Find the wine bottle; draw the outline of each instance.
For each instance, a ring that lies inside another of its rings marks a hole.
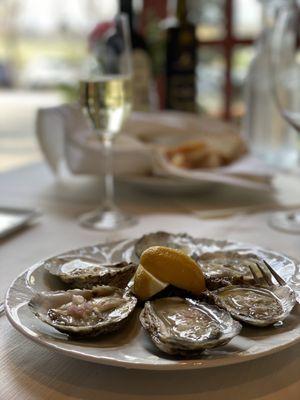
[[[187,6],[185,0],[177,0],[176,17],[166,29],[166,65],[165,69],[166,75],[166,108],[170,109],[187,111],[196,112],[196,81],[195,77],[196,63],[196,54],[197,44],[194,25],[187,20]]]
[[[133,110],[140,111],[148,111],[151,109],[156,108],[156,98],[153,85],[152,74],[151,61],[147,44],[143,37],[137,31],[135,27],[135,23],[132,2],[132,0],[120,0],[120,11],[128,15],[131,36],[132,48],[132,62],[133,68],[132,91],[132,98]]]

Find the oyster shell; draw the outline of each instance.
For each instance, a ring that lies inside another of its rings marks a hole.
[[[158,231],[158,232],[147,234],[143,236],[136,242],[135,247],[135,251],[136,255],[140,258],[143,251],[150,247],[155,246],[163,246],[172,248],[184,251],[187,254],[191,256],[196,250],[196,245],[193,238],[186,234],[174,234],[162,231]]]
[[[255,263],[258,263],[265,272],[271,278],[270,272],[266,268],[263,262],[257,255],[250,253],[240,253],[232,251],[218,251],[220,252],[208,253],[204,253],[197,258],[197,261],[201,268],[207,280],[216,281],[224,279],[233,284],[254,284],[255,282],[253,275],[249,266],[255,270],[258,279],[261,279],[262,285],[265,281],[261,272]]]
[[[50,260],[45,264],[45,268],[53,275],[58,277],[73,288],[91,288],[98,285],[106,285],[124,288],[135,273],[137,265],[133,263],[128,263],[124,261],[112,264],[101,264],[99,261],[83,257],[69,256],[67,257],[57,257]]]
[[[93,336],[114,331],[120,328],[132,313],[135,307],[137,302],[136,298],[121,289],[108,286],[99,286],[92,289],[76,289],[64,291],[48,292],[37,293],[28,304],[34,313],[39,319],[55,328],[59,331],[72,336],[82,337]]]
[[[227,343],[241,331],[241,324],[234,320],[228,312],[218,307],[192,299],[175,297],[169,297],[146,302],[143,310],[140,315],[140,319],[142,326],[146,329],[155,345],[162,351],[169,354],[174,354],[187,356],[199,354],[205,349],[223,345]]]
[[[286,318],[293,308],[296,302],[296,296],[293,290],[287,286],[275,286],[265,287],[240,285],[242,286],[236,286],[232,285],[221,288],[215,291],[210,294],[216,304],[225,309],[235,318],[249,324],[262,327],[271,325]]]

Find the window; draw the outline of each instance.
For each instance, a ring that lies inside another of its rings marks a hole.
[[[34,136],[36,112],[38,108],[55,106],[71,99],[76,89],[78,76],[75,69],[81,64],[86,45],[84,39],[93,22],[104,20],[117,12],[117,0],[104,1],[97,0],[3,0],[0,3],[0,151],[0,170],[4,170],[31,162],[39,160],[41,156]]]
[[[242,89],[247,70],[253,54],[253,42],[257,37],[262,27],[262,7],[258,0],[187,0],[190,12],[189,16],[196,26],[196,35],[199,43],[197,76],[198,102],[201,108],[210,114],[217,116],[222,116],[226,119],[233,117],[240,117],[243,112]],[[159,17],[166,16],[166,1],[145,0],[143,13],[147,14],[150,10],[156,10]]]

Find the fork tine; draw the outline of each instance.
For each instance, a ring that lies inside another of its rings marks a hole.
[[[266,272],[260,265],[261,264],[257,263],[256,264],[262,275],[264,279],[269,286],[272,286],[273,284],[272,279],[270,277]]]
[[[248,266],[251,271],[252,274],[256,284],[260,284],[260,280],[255,270],[251,264],[248,265]]]
[[[286,283],[283,278],[281,278],[271,266],[264,260],[263,261],[264,263],[267,268],[276,280],[277,281],[279,285],[284,286],[286,285]]]

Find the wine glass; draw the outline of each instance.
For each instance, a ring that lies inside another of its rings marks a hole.
[[[273,32],[271,51],[271,73],[272,85],[275,101],[283,117],[300,135],[300,32],[300,0],[287,0],[278,10]],[[292,233],[300,233],[300,212],[294,211],[288,212],[279,212],[271,214],[270,225],[274,228]]]
[[[102,143],[104,162],[104,186],[103,191],[104,199],[101,207],[80,217],[80,224],[88,228],[99,230],[113,230],[126,227],[135,223],[135,219],[131,216],[122,212],[115,204],[114,197],[113,158],[112,150],[114,139],[119,133],[125,120],[129,116],[131,108],[131,81],[132,73],[130,37],[127,16],[121,14],[111,21],[97,25],[89,36],[89,54],[85,62],[80,82],[80,103],[83,111],[93,129],[95,135]]]

